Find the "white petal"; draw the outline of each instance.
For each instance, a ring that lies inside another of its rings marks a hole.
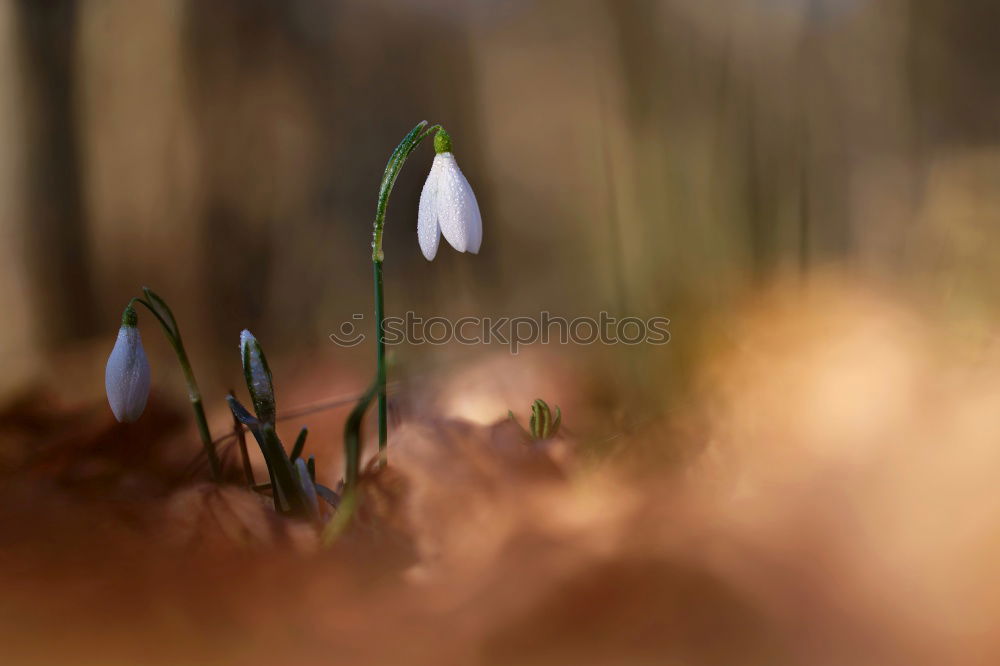
[[[473,191],[467,180],[465,182],[467,191],[466,196],[471,202],[472,209],[474,214],[469,222],[469,234],[468,251],[474,254],[478,254],[482,241],[483,234],[481,213],[480,212],[477,200]]]
[[[438,248],[441,234],[438,222],[438,215],[436,206],[438,186],[440,178],[442,161],[436,155],[421,193],[418,209],[418,240],[422,253],[428,261],[433,260]]]
[[[106,366],[106,391],[109,403],[113,413],[119,422],[133,422],[141,416],[148,398],[150,386],[150,367],[143,348],[139,329],[133,326],[122,326]]]
[[[437,200],[438,222],[444,237],[457,251],[464,252],[470,248],[470,243],[475,225],[474,221],[479,207],[469,185],[451,153],[441,153],[434,158],[442,162],[442,171],[438,185]]]

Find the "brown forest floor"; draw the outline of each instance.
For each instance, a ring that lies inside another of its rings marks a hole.
[[[508,423],[486,424],[413,413],[393,428],[389,469],[364,477],[362,509],[351,530],[325,550],[310,526],[280,519],[238,480],[217,488],[186,471],[188,456],[149,455],[188,433],[186,416],[153,397],[143,419],[127,427],[116,425],[101,405],[67,408],[41,391],[25,395],[0,413],[0,651],[6,664],[239,664],[336,663],[365,664],[1000,664],[1000,436],[1000,375],[996,343],[973,344],[891,303],[858,293],[837,291],[806,304],[779,294],[732,320],[734,344],[707,353],[690,399],[658,420],[636,427],[598,455],[587,450],[577,429],[545,446],[528,448]]]

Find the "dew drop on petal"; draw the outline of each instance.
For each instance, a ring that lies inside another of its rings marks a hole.
[[[438,184],[441,172],[440,167],[441,163],[436,156],[421,193],[418,209],[418,224],[417,228],[418,240],[422,253],[428,261],[433,260],[437,251],[441,234],[438,222],[438,216],[436,207]]]
[[[468,185],[452,154],[443,152],[436,157],[442,160],[442,168],[437,195],[438,222],[445,238],[457,251],[466,252],[469,246],[470,221],[472,217],[472,210],[466,192]]]
[[[465,193],[467,204],[471,212],[471,216],[468,220],[468,232],[469,236],[468,247],[468,251],[474,254],[478,254],[482,241],[483,234],[481,213],[474,193],[470,185],[463,175],[463,179],[465,183]]]

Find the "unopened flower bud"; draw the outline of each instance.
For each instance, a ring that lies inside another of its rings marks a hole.
[[[247,330],[243,330],[240,337],[240,347],[245,378],[250,395],[258,420],[264,423],[274,424],[276,413],[275,401],[272,380],[272,376],[262,349],[255,337]]]
[[[106,366],[106,391],[110,407],[116,419],[120,422],[132,422],[138,419],[143,412],[149,395],[151,377],[150,368],[142,343],[140,333],[137,327],[137,314],[130,304],[125,309],[117,339]]]

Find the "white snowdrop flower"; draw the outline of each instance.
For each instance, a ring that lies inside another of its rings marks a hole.
[[[482,220],[475,194],[452,154],[450,136],[442,129],[435,135],[434,142],[436,155],[421,194],[418,211],[418,239],[422,252],[427,260],[432,260],[436,255],[441,235],[458,251],[478,253],[482,240]]]
[[[125,309],[117,339],[106,366],[106,391],[110,407],[116,419],[123,423],[136,421],[143,413],[149,394],[151,377],[149,364],[145,354],[137,324],[137,314],[131,305]]]

